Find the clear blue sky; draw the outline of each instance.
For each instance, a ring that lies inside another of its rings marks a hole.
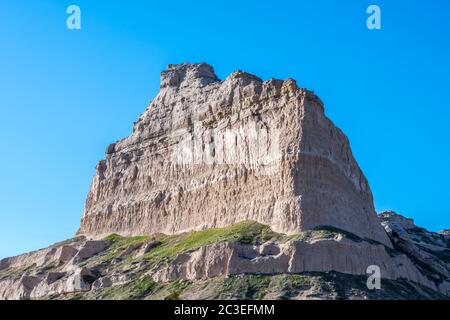
[[[158,91],[160,71],[169,63],[205,61],[213,65],[221,79],[237,69],[242,69],[264,78],[296,78],[300,86],[312,89],[324,99],[327,115],[349,136],[354,154],[369,180],[378,210],[391,208],[415,219],[417,224],[435,230],[450,228],[450,144],[449,140],[450,106],[450,1],[313,0],[306,1],[169,1],[2,0],[0,4],[0,258],[39,248],[72,236],[77,229],[95,166],[108,144],[129,134],[135,121]],[[366,28],[366,7],[373,2],[382,9],[382,30],[372,32]],[[78,4],[82,11],[82,30],[72,32],[66,28],[66,7],[71,4]]]

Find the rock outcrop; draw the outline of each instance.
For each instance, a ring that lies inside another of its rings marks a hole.
[[[333,226],[391,247],[389,239],[378,223],[368,183],[353,157],[347,137],[325,116],[323,102],[309,90],[299,88],[293,79],[263,81],[257,77],[241,71],[234,72],[223,81],[219,80],[210,66],[206,64],[170,65],[161,75],[161,88],[159,93],[134,125],[133,132],[130,136],[109,146],[104,160],[100,161],[87,198],[85,209],[78,234],[96,238],[112,233],[135,235],[162,233],[170,234],[228,225],[245,220],[254,220],[271,226],[275,231],[289,234],[322,226]]]
[[[450,296],[450,237],[441,233],[430,232],[423,228],[417,227],[412,219],[408,219],[392,211],[384,212],[379,215],[382,224],[389,235],[396,250],[407,254],[416,265],[422,274],[435,283],[436,287],[442,292]]]
[[[376,245],[363,241],[356,241],[341,237],[336,239],[319,239],[311,242],[307,241],[291,241],[284,244],[264,244],[260,246],[255,246],[230,243],[221,243],[204,246],[193,252],[180,254],[170,265],[153,274],[153,279],[158,282],[166,282],[181,279],[194,281],[216,277],[244,274],[258,274],[262,275],[285,274],[299,274],[307,272],[329,272],[333,271],[347,274],[360,275],[367,275],[367,268],[372,265],[379,266],[383,279],[407,279],[439,291],[433,282],[425,277],[404,254],[390,254],[383,245]],[[269,246],[272,253],[265,253],[264,248]]]
[[[93,299],[128,298],[134,299],[151,298],[159,299],[171,293],[165,289],[184,282],[184,289],[195,288],[200,283],[210,283],[211,289],[224,279],[235,281],[252,275],[269,279],[300,277],[311,279],[318,276],[328,278],[338,275],[333,286],[342,286],[338,279],[344,278],[359,289],[358,297],[349,293],[348,298],[446,298],[450,298],[449,264],[450,242],[445,236],[416,227],[412,221],[389,211],[379,216],[381,221],[395,244],[393,249],[372,240],[360,238],[348,232],[330,227],[288,235],[279,234],[255,222],[243,222],[229,227],[169,236],[163,235],[152,237],[142,236],[129,238],[112,235],[103,240],[95,241],[80,237],[34,252],[11,258],[0,260],[0,299],[61,299],[72,298]],[[377,293],[367,287],[368,267],[379,266],[381,286]],[[298,298],[316,297],[333,298],[318,288],[302,288],[298,288]],[[282,291],[267,292],[267,298],[282,297]],[[186,298],[198,296],[191,293]]]
[[[78,237],[60,244],[56,244],[47,248],[19,256],[4,259],[0,261],[0,299],[28,299],[39,298],[54,295],[65,294],[90,290],[92,282],[98,277],[95,272],[83,266],[84,263],[106,249],[112,243],[105,241],[88,241],[83,237]]]
[[[76,238],[34,252],[0,260],[0,299],[112,299],[157,299],[178,297],[181,293],[171,291],[174,287],[185,292],[184,298],[242,298],[242,292],[230,291],[234,282],[245,291],[258,293],[244,298],[276,298],[435,299],[450,298],[450,238],[448,230],[436,233],[417,227],[412,220],[392,212],[384,212],[377,217],[368,183],[352,155],[347,137],[325,116],[322,101],[310,91],[298,87],[293,79],[265,81],[239,70],[221,82],[208,64],[171,65],[161,75],[161,90],[136,123],[130,136],[107,147],[106,158],[99,163],[86,202],[85,211]],[[368,288],[365,282],[371,267],[378,267],[383,287],[376,292]]]

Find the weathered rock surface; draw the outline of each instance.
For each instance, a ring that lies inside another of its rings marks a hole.
[[[186,286],[194,286],[198,282],[210,282],[213,288],[215,279],[239,279],[243,275],[267,276],[275,279],[279,276],[320,274],[327,278],[333,273],[358,277],[359,298],[369,297],[390,298],[384,293],[374,294],[360,286],[362,279],[367,277],[367,268],[374,265],[379,267],[383,285],[388,280],[391,297],[401,298],[403,293],[394,294],[391,289],[398,285],[400,290],[409,292],[405,298],[429,298],[450,296],[450,283],[448,275],[449,261],[449,243],[445,236],[416,227],[412,221],[389,211],[379,217],[394,242],[394,249],[372,240],[363,239],[345,231],[333,228],[326,228],[287,236],[270,231],[268,227],[252,222],[246,222],[226,228],[169,236],[160,235],[160,240],[148,237],[124,238],[116,235],[110,236],[105,240],[95,241],[78,238],[21,256],[0,260],[0,299],[27,299],[79,297],[100,299],[116,297],[129,298],[142,298],[147,295],[158,299],[156,288],[163,293],[165,287],[170,288],[172,283],[186,281]],[[328,294],[317,292],[318,288],[311,288],[304,292],[300,292],[297,298],[332,297]],[[278,293],[271,292],[266,298],[275,298]]]
[[[391,239],[394,246],[398,251],[406,253],[424,275],[429,279],[434,282],[441,292],[450,295],[450,240],[446,234],[430,232],[425,229],[415,226],[413,219],[408,219],[394,212],[390,211],[381,213],[379,216],[381,222]]]
[[[104,251],[104,249],[108,247],[108,242],[104,241],[96,241],[92,240],[90,241],[86,241],[82,247],[78,252],[74,258],[76,262],[80,262],[97,254],[100,252]]]
[[[332,271],[356,275],[366,275],[368,267],[374,265],[379,266],[383,278],[396,280],[401,278],[410,280],[439,291],[433,282],[427,279],[408,258],[405,254],[394,254],[390,255],[383,245],[375,245],[364,241],[356,242],[342,237],[338,239],[327,239],[310,242],[302,241],[292,241],[279,245],[273,245],[273,254],[267,254],[261,253],[261,246],[256,246],[228,243],[221,243],[205,246],[191,253],[180,254],[170,265],[153,274],[153,279],[158,282],[174,281],[178,279],[184,279],[193,281],[215,277],[244,274],[261,274],[265,275],[313,272],[328,272]]]
[[[130,136],[107,147],[105,160],[100,161],[88,195],[78,237],[34,252],[0,260],[0,299],[63,299],[68,298],[107,299],[111,298],[152,299],[180,296],[173,288],[187,291],[185,298],[336,298],[377,299],[450,298],[450,237],[447,229],[437,234],[418,227],[411,220],[390,211],[376,216],[369,186],[352,155],[347,137],[325,116],[322,102],[310,91],[299,88],[293,80],[263,80],[238,70],[221,82],[207,64],[169,65],[161,75],[161,90],[136,123]],[[371,291],[364,284],[368,266],[378,266],[385,286],[377,292]],[[241,291],[255,292],[259,295],[243,296]],[[229,290],[235,285],[243,290]]]
[[[135,235],[162,233],[169,234],[229,225],[244,220],[253,220],[271,226],[275,231],[289,234],[323,225],[336,227],[390,246],[390,241],[377,221],[369,185],[353,157],[347,137],[325,116],[323,104],[311,91],[299,88],[293,79],[263,81],[257,77],[241,71],[234,72],[223,81],[219,80],[210,66],[206,64],[170,65],[161,75],[161,88],[159,93],[134,125],[133,132],[130,136],[109,146],[104,160],[100,161],[87,198],[85,209],[78,234],[97,238],[112,233]]]
[[[82,291],[87,291],[91,289],[91,285],[98,276],[88,268],[81,266],[85,260],[93,257],[100,252],[105,250],[110,243],[103,241],[88,241],[83,237],[78,237],[63,243],[54,245],[48,248],[15,257],[0,260],[0,299],[30,299],[43,297],[58,294],[63,294]]]

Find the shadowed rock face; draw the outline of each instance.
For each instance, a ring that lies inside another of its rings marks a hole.
[[[434,282],[441,292],[450,296],[450,235],[443,233],[436,233],[428,231],[415,225],[414,221],[392,211],[387,211],[380,214],[379,217],[382,225],[388,234],[396,250],[409,256],[412,261],[417,265],[421,273]]]
[[[170,234],[199,229],[229,225],[244,220],[254,220],[272,227],[275,231],[289,234],[322,226],[333,226],[382,243],[391,247],[389,239],[377,221],[369,185],[353,157],[347,138],[324,114],[323,103],[311,91],[299,88],[293,79],[263,81],[259,78],[241,71],[235,72],[222,81],[217,78],[212,67],[206,64],[182,64],[169,66],[161,75],[161,90],[135,124],[130,136],[109,146],[104,160],[99,162],[86,202],[85,210],[78,234],[96,238],[109,234],[136,235],[160,233]]]

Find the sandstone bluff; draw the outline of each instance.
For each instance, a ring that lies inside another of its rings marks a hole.
[[[169,234],[229,225],[244,220],[253,220],[270,226],[274,231],[290,234],[324,225],[333,226],[387,245],[391,244],[377,221],[369,185],[353,157],[347,137],[324,114],[323,102],[310,91],[298,87],[293,79],[263,81],[257,77],[241,71],[235,72],[220,82],[210,65],[204,64],[169,65],[161,75],[160,92],[135,124],[132,135],[107,147],[106,159],[99,162],[86,203],[85,211],[78,234],[97,237],[113,233],[128,235],[163,233]]]
[[[0,260],[0,299],[331,299],[448,299],[450,295],[450,238],[448,230],[437,234],[418,227],[413,221],[393,212],[376,214],[369,185],[353,156],[346,136],[325,116],[323,102],[310,91],[300,88],[293,79],[263,81],[257,77],[241,71],[234,72],[224,80],[219,80],[209,64],[170,65],[161,75],[161,90],[135,124],[130,136],[107,147],[105,159],[99,162],[86,202],[84,214],[76,237],[34,252]],[[368,266],[380,267],[382,285],[380,290],[369,290],[366,285]]]

